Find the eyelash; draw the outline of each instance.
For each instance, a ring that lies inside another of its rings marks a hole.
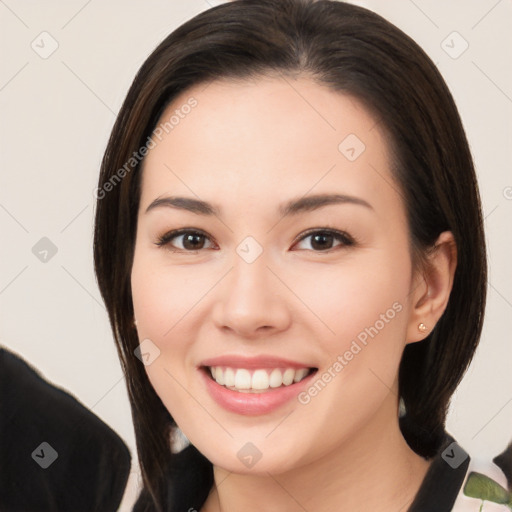
[[[318,234],[332,236],[337,240],[341,242],[341,244],[327,250],[320,250],[316,251],[310,248],[313,252],[320,253],[331,253],[338,247],[349,247],[357,245],[356,239],[345,232],[329,228],[315,228],[304,232],[296,243],[300,243],[305,239],[313,235]],[[210,239],[211,238],[202,231],[190,228],[182,228],[184,229],[173,230],[159,237],[155,245],[160,247],[171,246],[170,241],[179,236],[188,234],[197,235]],[[190,253],[195,254],[203,249],[194,250],[177,249],[170,248],[171,251],[177,253]]]

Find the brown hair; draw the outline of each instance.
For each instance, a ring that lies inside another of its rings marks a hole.
[[[176,29],[150,55],[137,74],[120,111],[103,158],[99,182],[94,243],[95,268],[99,286],[106,305],[127,384],[145,490],[154,508],[160,511],[175,499],[166,484],[166,474],[180,475],[177,456],[170,453],[168,438],[174,421],[151,386],[142,364],[133,354],[139,342],[133,323],[133,309],[130,283],[140,191],[140,162],[105,194],[106,186],[139,148],[144,145],[167,105],[181,92],[196,84],[222,78],[242,79],[277,73],[290,76],[307,75],[326,87],[355,96],[372,111],[388,135],[395,162],[393,173],[400,187],[407,210],[413,255],[426,253],[442,231],[452,230],[457,246],[457,264],[451,296],[445,312],[429,336],[421,342],[406,345],[399,370],[399,390],[408,412],[399,422],[405,439],[416,453],[430,458],[440,448],[448,405],[473,356],[481,333],[486,295],[487,265],[481,206],[472,158],[458,111],[444,80],[428,56],[410,37],[378,15],[366,9],[338,1],[318,0],[237,0],[206,10]],[[201,475],[194,493],[199,509],[212,485],[211,464],[198,453],[192,453]]]

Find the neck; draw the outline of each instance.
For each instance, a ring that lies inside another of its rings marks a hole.
[[[395,407],[385,407],[378,413],[383,415],[379,421],[372,421],[334,451],[308,464],[280,474],[243,475],[232,473],[219,467],[214,466],[214,486],[201,512],[221,512],[234,511],[255,512],[263,510],[270,512],[301,512],[305,510],[319,512],[345,512],[359,510],[378,510],[382,512],[407,511],[419,489],[431,462],[426,460],[410,449],[400,431]]]

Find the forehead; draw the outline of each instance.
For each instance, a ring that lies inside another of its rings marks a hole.
[[[161,117],[152,137],[155,144],[143,162],[143,201],[149,202],[159,195],[180,192],[206,196],[210,199],[220,196],[235,201],[249,199],[281,202],[284,195],[295,196],[319,192],[334,191],[375,198],[386,193],[396,200],[397,188],[390,171],[390,160],[387,142],[375,117],[355,98],[332,90],[307,78],[294,79],[282,76],[239,81],[223,80],[195,86],[183,92],[173,100]]]

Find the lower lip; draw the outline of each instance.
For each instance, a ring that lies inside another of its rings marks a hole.
[[[240,392],[231,390],[219,384],[208,375],[204,369],[199,369],[210,395],[219,405],[228,411],[243,415],[261,415],[269,413],[277,409],[297,396],[308,384],[316,372],[313,372],[299,382],[286,386],[282,386],[278,388],[271,388],[267,391],[254,393],[250,392]]]

